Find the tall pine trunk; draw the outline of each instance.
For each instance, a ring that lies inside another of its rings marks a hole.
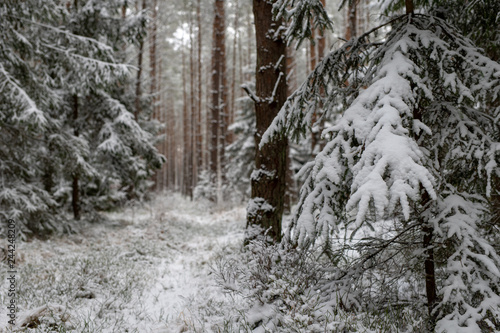
[[[283,137],[276,137],[259,148],[262,136],[273,120],[284,103],[287,95],[286,74],[286,44],[282,38],[273,34],[281,27],[282,21],[273,21],[272,8],[274,1],[262,0],[253,0],[253,8],[255,24],[257,53],[256,84],[256,98],[255,102],[256,120],[256,126],[255,141],[256,145],[255,168],[251,178],[251,200],[248,211],[247,220],[247,226],[257,225],[268,231],[268,235],[275,241],[281,241],[281,226],[284,203],[286,176],[286,155],[287,139]]]
[[[197,94],[197,109],[196,140],[196,154],[198,173],[199,174],[203,168],[203,156],[202,147],[203,143],[202,124],[202,31],[201,8],[201,0],[197,0],[197,6],[196,11],[198,32],[197,33],[197,81],[198,85]]]
[[[198,103],[196,101],[197,94],[196,91],[197,86],[195,84],[196,76],[196,72],[195,68],[196,64],[195,53],[195,49],[194,24],[195,24],[192,12],[190,9],[189,21],[190,51],[190,99],[191,129],[192,129],[190,138],[192,147],[191,154],[192,170],[192,182],[191,186],[195,188],[197,184],[198,176],[199,172],[198,168],[197,155],[198,154],[197,147],[197,131],[196,133],[198,119],[197,114],[197,107]]]
[[[185,57],[183,55],[182,60],[183,94],[183,140],[182,183],[182,193],[187,196],[192,197],[192,158],[191,148],[192,150],[191,141],[191,119],[189,111],[189,102],[187,90],[187,74]]]
[[[237,80],[236,76],[237,58],[237,51],[239,35],[238,31],[239,27],[239,4],[238,0],[236,0],[235,9],[234,26],[235,34],[233,38],[232,57],[232,64],[231,87],[231,95],[230,104],[228,108],[229,115],[228,116],[228,124],[232,124],[234,121],[236,102],[236,91],[238,91],[236,88]],[[227,142],[231,144],[234,140],[234,136],[232,132],[227,134]]]
[[[224,167],[224,155],[227,125],[227,94],[226,90],[225,37],[225,21],[224,0],[215,0],[214,5],[213,39],[212,58],[212,79],[211,86],[212,92],[211,100],[211,134],[210,157],[210,170],[213,184],[217,185],[219,196],[222,175],[222,171]],[[214,192],[213,199],[217,198]]]
[[[137,68],[135,99],[135,110],[134,115],[136,122],[141,112],[142,84],[143,59],[144,47],[144,42],[142,38],[139,43],[138,57]],[[145,10],[146,8],[146,0],[143,0],[142,5],[142,9]]]
[[[80,220],[81,216],[80,194],[79,183],[79,172],[76,170],[73,175],[72,184],[72,206],[74,218],[76,220]],[[79,135],[78,125],[79,109],[79,105],[78,96],[74,94],[73,99],[73,112],[74,130],[74,134],[77,138]]]
[[[158,96],[157,63],[157,0],[152,0],[152,9],[151,7],[152,17],[151,24],[149,34],[149,53],[150,61],[149,59],[150,71],[150,94],[152,98],[152,115],[153,119],[160,121],[160,116],[158,108]],[[158,192],[161,188],[161,170],[157,170],[154,175],[155,188]],[[158,145],[157,146],[158,149],[162,149]]]
[[[357,1],[359,0],[349,0],[348,6],[347,9],[347,26],[346,28],[345,39],[348,40],[357,36]]]

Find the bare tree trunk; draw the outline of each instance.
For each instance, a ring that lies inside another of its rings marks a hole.
[[[313,28],[311,33],[310,48],[310,71],[313,71],[316,67],[317,63],[316,46],[316,29]]]
[[[357,4],[358,0],[349,0],[349,2],[347,10],[347,25],[346,30],[345,39],[348,40],[357,36]]]
[[[235,33],[233,40],[232,68],[231,83],[231,94],[230,105],[228,109],[229,114],[228,117],[228,124],[232,124],[234,121],[235,110],[236,92],[239,91],[236,87],[237,82],[236,78],[237,56],[237,50],[239,35],[238,31],[239,27],[239,4],[238,0],[236,0],[235,9],[234,27]],[[228,143],[232,143],[234,139],[232,131],[231,133],[228,133],[227,140]]]
[[[421,204],[424,210],[415,216],[419,216],[419,223],[422,227],[423,241],[422,245],[424,250],[425,260],[424,259],[425,282],[428,312],[429,316],[428,321],[428,332],[434,332],[437,318],[434,311],[438,301],[437,294],[437,287],[435,275],[434,250],[433,236],[434,230],[433,224],[429,223],[428,218],[425,217],[430,214],[425,214],[425,209],[428,209],[429,204],[431,203],[431,199],[428,193],[424,191],[423,186],[420,191],[424,193],[421,196]],[[413,112],[413,118],[417,120],[422,120],[422,111],[420,107],[416,107]],[[408,7],[408,1],[407,3],[407,10],[411,9],[412,6]]]
[[[149,63],[150,67],[150,93],[152,100],[152,116],[154,120],[159,120],[158,106],[158,94],[157,71],[157,56],[156,52],[157,36],[157,0],[152,0],[152,6],[151,10],[152,14],[152,19],[149,31],[149,55],[150,59]],[[155,190],[158,191],[160,188],[160,178],[161,170],[157,170],[154,175]]]
[[[258,225],[268,231],[268,235],[275,241],[281,241],[281,225],[284,206],[284,200],[286,177],[286,155],[287,139],[283,137],[275,137],[269,142],[259,147],[263,134],[279,111],[286,99],[287,94],[286,75],[286,45],[281,37],[274,38],[274,33],[283,23],[279,21],[273,21],[272,6],[275,1],[261,0],[253,0],[253,8],[255,24],[257,52],[256,91],[257,100],[255,100],[256,120],[256,128],[255,141],[256,145],[255,170],[251,178],[252,196],[247,217],[247,226]]]
[[[157,91],[158,93],[157,84],[157,56],[156,52],[157,38],[157,0],[151,0],[153,1],[151,10],[152,14],[152,18],[149,35],[150,40],[149,41],[150,47],[149,51],[150,59],[150,78],[151,82],[150,87],[150,93],[152,97],[153,105],[153,115],[155,115],[157,108]]]
[[[225,42],[225,23],[224,0],[215,0],[214,7],[213,39],[212,60],[212,84],[211,119],[211,136],[210,159],[210,168],[213,183],[220,187],[219,181],[222,177],[221,170],[223,170],[224,164],[225,139],[227,127],[227,96],[226,87]]]
[[[318,41],[318,61],[322,61],[325,56],[326,44],[326,39],[324,33],[324,31],[320,31],[319,34],[320,35]],[[318,134],[317,141],[319,141],[319,148],[320,152],[324,147],[325,143],[325,140],[321,140],[321,134],[323,131],[325,126],[324,122],[324,118],[321,118],[320,122],[318,125]],[[325,97],[325,91],[323,87],[321,87],[320,90],[320,95],[321,97]],[[326,0],[321,0],[323,7],[326,7]],[[323,107],[323,102],[320,102],[319,107],[321,111]]]
[[[252,19],[251,13],[247,13],[246,19],[247,31],[247,40],[248,42],[246,55],[247,53],[246,62],[247,66],[248,66],[252,63],[251,54],[253,53],[250,51],[255,49],[255,48],[252,41],[255,39],[253,37],[254,31],[252,28]],[[245,81],[250,81],[251,79],[251,75],[249,71],[248,70],[246,77],[245,76]]]
[[[160,120],[164,127],[162,131],[163,139],[160,144],[160,153],[165,156],[169,155],[168,154],[167,149],[168,144],[167,139],[168,131],[167,133],[166,121],[165,94],[162,88],[163,84],[162,76],[163,64],[163,60],[161,55],[158,60],[158,111],[160,116]],[[167,186],[167,165],[163,164],[160,170],[160,191],[164,191]],[[160,41],[160,51],[162,44]]]
[[[187,79],[185,58],[183,55],[182,59],[183,75],[183,98],[184,102],[183,107],[183,171],[182,193],[187,196],[192,197],[192,171],[191,134],[191,119],[189,111],[189,102],[187,94]]]
[[[166,158],[167,156],[167,161],[166,165],[167,169],[167,178],[166,183],[167,189],[171,190],[175,188],[175,124],[175,113],[173,101],[170,97],[166,97],[166,131],[167,149]]]
[[[436,318],[434,313],[434,309],[436,305],[437,301],[436,283],[435,276],[435,271],[433,243],[433,227],[426,224],[422,227],[423,235],[423,247],[425,251],[425,258],[424,265],[425,273],[426,289],[427,303],[429,318],[429,331],[433,333],[436,323]]]
[[[141,112],[142,84],[142,77],[143,65],[144,41],[141,39],[139,43],[138,57],[136,83],[135,109],[134,115],[136,122]],[[142,10],[146,10],[146,0],[142,0]]]
[[[74,218],[76,220],[80,220],[81,216],[80,194],[79,183],[79,172],[75,171],[73,174],[72,185],[72,206]],[[78,95],[73,95],[73,112],[74,130],[74,134],[77,138],[79,135],[78,124],[79,110]]]
[[[205,83],[207,87],[210,87],[210,89],[206,89],[205,98],[205,105],[206,105],[204,117],[206,126],[205,130],[204,153],[204,162],[205,168],[210,174],[212,171],[211,160],[212,152],[211,148],[212,142],[212,121],[211,123],[212,115],[211,101],[212,95],[212,91],[211,87],[212,81],[212,73],[209,72],[212,66],[212,61],[209,66],[207,63],[205,72],[210,74],[205,77],[206,82]]]
[[[225,151],[227,140],[228,116],[228,109],[229,107],[227,89],[226,55],[225,50],[225,14],[224,1],[217,0],[216,2],[218,15],[220,18],[220,24],[218,27],[220,36],[219,41],[220,71],[221,73],[220,80],[219,92],[221,100],[219,127],[220,127],[219,134],[219,150],[218,154],[219,158],[219,195],[221,195],[221,186],[226,183],[225,170],[226,166]]]
[[[81,216],[80,192],[79,183],[79,173],[76,169],[72,176],[72,206],[74,218],[76,220],[80,220]],[[74,94],[73,97],[73,118],[74,134],[77,138],[79,135],[78,123],[79,113],[79,104],[78,95]],[[78,0],[74,0],[74,9],[76,13],[78,10]]]
[[[137,122],[138,118],[138,117],[141,112],[141,101],[142,93],[141,80],[142,72],[143,48],[144,44],[142,40],[139,44],[138,64],[137,65],[138,71],[137,69],[136,86],[135,107],[134,117]]]
[[[413,14],[414,10],[414,5],[413,0],[405,0],[406,12],[406,14]]]
[[[318,61],[321,61],[324,57],[325,56],[326,40],[324,33],[325,32],[321,30],[319,31],[318,44]],[[323,7],[326,7],[326,0],[321,0]]]
[[[190,139],[192,148],[191,152],[192,156],[191,157],[193,174],[191,187],[195,188],[197,183],[199,171],[197,165],[198,160],[197,153],[197,134],[195,130],[197,127],[197,106],[196,97],[197,95],[195,85],[196,74],[195,65],[196,62],[195,57],[195,41],[193,28],[194,26],[194,21],[191,8],[190,9],[189,19],[190,59],[190,88],[191,130],[191,134]]]
[[[198,176],[201,171],[203,167],[203,155],[202,146],[203,142],[202,125],[202,31],[201,8],[201,0],[198,0],[196,10],[198,30],[197,37],[198,46],[197,49],[197,59],[198,63],[197,70],[198,77],[197,104],[197,115],[196,138],[196,152],[197,160]]]

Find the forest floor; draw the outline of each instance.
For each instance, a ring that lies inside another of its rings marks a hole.
[[[79,232],[61,236],[54,236],[47,240],[34,240],[17,244],[17,272],[16,299],[18,307],[16,326],[9,326],[6,306],[10,299],[7,295],[8,284],[6,268],[1,271],[0,298],[2,305],[0,309],[0,332],[156,332],[160,333],[197,331],[202,332],[211,331],[211,322],[223,323],[226,309],[236,300],[225,296],[216,285],[212,269],[218,257],[239,251],[243,240],[245,221],[245,211],[243,207],[228,209],[216,209],[205,203],[191,202],[173,194],[158,197],[154,202],[140,208],[129,208],[121,212],[108,214],[105,222],[84,224]]]

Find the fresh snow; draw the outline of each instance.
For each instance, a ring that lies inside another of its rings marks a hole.
[[[245,207],[224,210],[213,208],[206,204],[190,202],[177,195],[160,196],[152,205],[140,208],[130,208],[123,212],[108,215],[109,221],[86,225],[80,233],[62,236],[55,236],[46,241],[38,240],[18,244],[18,292],[19,312],[16,319],[18,325],[38,316],[42,324],[65,321],[69,332],[185,332],[208,325],[219,318],[211,304],[228,302],[216,284],[212,272],[215,258],[223,254],[237,252],[242,244],[245,224]],[[6,292],[1,292],[0,332],[10,332],[14,330],[7,326]],[[2,290],[8,290],[5,270],[1,270]],[[44,331],[41,324],[37,329],[26,330],[32,332]]]

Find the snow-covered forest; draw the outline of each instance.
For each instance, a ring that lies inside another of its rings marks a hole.
[[[0,267],[0,332],[442,332],[453,333],[500,332],[500,0],[0,0]]]

